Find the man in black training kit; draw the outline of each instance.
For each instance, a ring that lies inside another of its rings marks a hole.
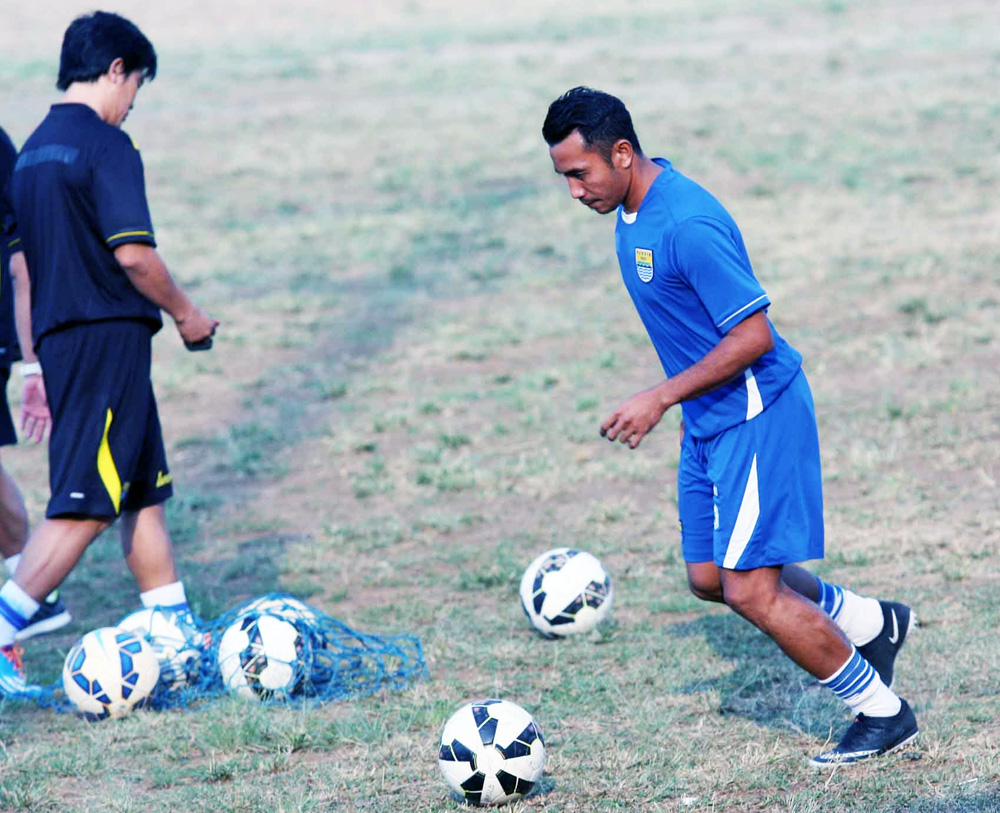
[[[881,602],[824,582],[795,563],[824,556],[822,489],[818,435],[810,387],[801,368],[802,356],[779,335],[766,314],[770,300],[755,277],[737,225],[716,198],[661,159],[644,156],[625,105],[611,95],[579,86],[551,103],[542,131],[556,172],[566,178],[572,196],[600,214],[616,212],[616,248],[623,281],[660,358],[667,379],[625,400],[601,426],[601,435],[635,449],[671,406],[681,405],[683,416],[678,491],[682,551],[692,592],[701,599],[725,603],[774,640],[789,657],[842,699],[857,716],[837,746],[811,759],[816,768],[856,762],[898,749],[918,736],[917,722],[908,704],[892,691],[894,660],[915,618],[908,607],[896,602]]]
[[[17,227],[26,258],[31,287],[15,284],[21,337],[28,329],[40,362],[53,423],[49,447],[51,497],[44,521],[29,538],[15,575],[0,588],[0,694],[13,695],[30,691],[13,641],[47,595],[63,581],[92,541],[120,515],[123,554],[137,581],[142,604],[189,612],[184,586],[178,579],[163,504],[173,494],[150,376],[152,335],[162,327],[160,309],[171,315],[188,349],[208,347],[218,323],[201,312],[174,282],[157,252],[145,194],[143,165],[134,143],[120,129],[143,82],[156,76],[156,54],[149,40],[129,21],[115,14],[97,12],[74,19],[64,35],[57,86],[66,93],[26,142],[18,158],[10,186]]]
[[[21,274],[25,257],[20,249],[20,239],[13,230],[13,216],[6,194],[6,189],[16,161],[16,149],[4,130],[0,127],[0,446],[16,445],[17,436],[11,416],[6,391],[13,364],[22,359],[16,333],[11,269]],[[0,463],[0,553],[11,576],[15,573],[28,535],[29,525],[27,512],[23,497],[15,481]],[[28,430],[28,437],[36,442],[43,440],[48,421],[48,411],[43,389],[31,385],[27,379],[40,380],[40,367],[31,348],[25,354],[20,370],[28,389],[36,397],[22,412],[22,428]],[[54,590],[46,599],[17,636],[21,640],[61,628],[70,622],[71,618],[58,592]]]

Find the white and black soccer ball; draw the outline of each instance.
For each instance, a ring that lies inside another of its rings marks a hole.
[[[286,699],[300,688],[309,670],[311,652],[307,638],[296,624],[279,616],[268,613],[251,612],[238,617],[224,632],[219,642],[217,655],[220,674],[227,689],[249,699]]]
[[[536,629],[545,637],[553,638],[586,632],[592,629],[609,614],[613,600],[613,589],[610,576],[596,557],[584,551],[564,547],[550,550],[537,557],[523,573],[519,592],[523,610]]]
[[[159,663],[149,644],[134,634],[117,627],[104,627],[87,633],[71,647],[64,663],[62,679],[65,692],[80,714],[91,720],[125,716],[134,708],[144,705],[154,690],[160,675]]]
[[[293,623],[300,622],[300,626],[315,623],[319,616],[319,611],[302,601],[288,594],[280,593],[271,593],[250,599],[236,610],[236,614],[241,616],[253,613],[267,613],[278,616]]]
[[[118,622],[117,626],[135,634],[149,643],[160,664],[160,680],[156,690],[168,691],[186,686],[198,671],[204,637],[189,614],[177,612],[169,608],[142,608],[127,615]]]
[[[439,764],[446,780],[453,791],[473,805],[499,805],[514,801],[529,793],[542,775],[545,761],[545,748],[542,734],[531,714],[515,703],[506,700],[488,699],[467,704],[454,713],[444,726],[439,752]]]

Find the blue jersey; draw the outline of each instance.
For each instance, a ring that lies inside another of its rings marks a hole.
[[[7,185],[13,170],[16,157],[16,150],[6,133],[0,127],[0,368],[7,367],[21,358],[16,335],[13,292],[9,263],[12,252],[18,250],[19,239],[15,230],[13,213],[7,194]]]
[[[82,104],[56,104],[24,145],[16,163],[11,184],[13,205],[31,279],[33,340],[37,346],[47,333],[77,324],[114,319],[129,319],[148,323],[154,331],[163,325],[159,309],[136,289],[114,256],[116,246],[135,242],[156,245],[146,198],[142,160],[128,135],[101,120],[95,111]]]
[[[654,181],[636,213],[628,215],[619,207],[616,228],[616,248],[623,279],[668,377],[676,375],[705,357],[734,326],[771,303],[754,275],[739,229],[725,208],[705,189],[676,171],[667,160],[654,159],[663,169]],[[681,405],[687,430],[695,438],[708,438],[756,416],[770,405],[788,385],[801,366],[801,355],[770,326],[775,346],[736,379]]]

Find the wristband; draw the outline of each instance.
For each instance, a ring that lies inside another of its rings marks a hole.
[[[20,365],[20,375],[25,378],[41,374],[42,371],[40,362],[35,361],[33,362],[25,362]]]

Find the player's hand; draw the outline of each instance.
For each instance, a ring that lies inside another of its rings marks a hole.
[[[608,418],[601,424],[600,435],[613,442],[617,440],[633,449],[637,448],[643,437],[651,431],[661,419],[668,408],[658,387],[635,394],[629,398]]]
[[[220,322],[209,317],[196,307],[192,307],[191,311],[179,318],[174,320],[179,333],[186,347],[190,350],[199,350],[212,348],[212,339]]]
[[[21,408],[21,428],[26,438],[38,443],[43,440],[51,418],[43,378],[40,374],[26,377],[23,384]]]

